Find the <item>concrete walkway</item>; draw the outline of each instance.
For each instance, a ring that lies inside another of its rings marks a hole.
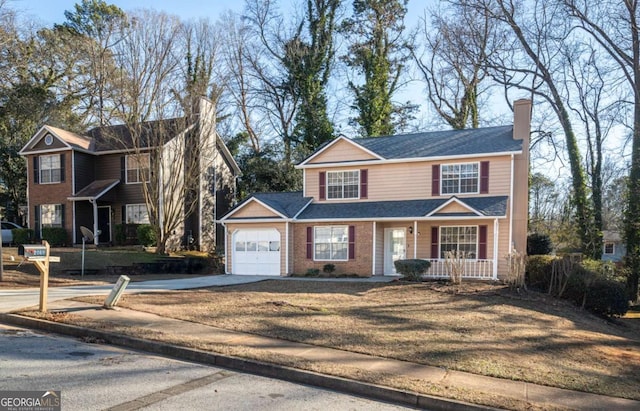
[[[155,331],[170,332],[176,335],[187,335],[205,342],[242,346],[275,354],[293,357],[314,362],[330,362],[361,370],[395,375],[445,387],[450,386],[458,389],[479,391],[527,402],[546,408],[554,406],[578,410],[640,410],[640,402],[631,400],[567,390],[449,370],[402,361],[383,358],[237,332],[199,324],[162,317],[152,314],[125,309],[107,310],[95,305],[67,300],[66,293],[82,293],[77,295],[87,295],[102,292],[107,293],[108,287],[72,287],[55,294],[48,310],[68,312],[93,320],[120,324]],[[186,280],[169,280],[132,284],[127,292],[152,291],[247,283],[275,278],[260,276],[231,276],[226,275],[194,278]],[[31,294],[20,294],[20,290],[10,290],[16,293],[0,292],[0,300],[4,300],[7,294],[24,297]],[[372,278],[363,281],[388,281],[393,278]]]

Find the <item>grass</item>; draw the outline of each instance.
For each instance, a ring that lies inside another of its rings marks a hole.
[[[158,256],[152,253],[141,250],[113,249],[85,249],[85,270],[98,270],[97,275],[87,275],[81,280],[80,276],[67,274],[67,270],[81,270],[82,264],[82,253],[80,248],[52,248],[50,254],[61,258],[61,263],[50,263],[49,286],[63,286],[114,283],[120,275],[110,275],[105,272],[107,266],[130,266],[135,263],[150,262],[154,261]],[[11,248],[3,247],[2,255],[4,270],[3,280],[0,284],[0,288],[10,288],[39,287],[40,274],[32,263],[24,262],[21,266],[22,257],[17,255],[17,248]],[[193,275],[155,274],[131,275],[131,281],[141,281],[188,277]],[[195,252],[189,252],[188,256],[202,256]]]
[[[124,297],[119,305],[133,309],[233,330],[458,370],[539,384],[640,400],[640,327],[638,318],[629,318],[613,323],[587,313],[569,304],[538,293],[515,294],[502,286],[468,283],[458,287],[437,283],[403,284],[340,283],[281,281],[267,281],[247,285],[191,291],[130,295]],[[322,365],[323,371],[354,378],[361,378],[356,370],[336,369],[330,365]],[[394,386],[430,393],[443,387],[422,387],[407,381],[396,382]],[[199,344],[185,336],[167,336],[191,344]],[[252,358],[269,361],[258,353],[252,353]],[[303,368],[313,369],[319,365],[296,364]],[[461,399],[472,400],[463,395]]]

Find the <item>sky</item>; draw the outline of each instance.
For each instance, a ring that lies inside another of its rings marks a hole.
[[[142,8],[150,8],[177,15],[184,19],[198,19],[202,17],[208,17],[214,22],[225,10],[241,11],[244,4],[243,0],[230,1],[226,0],[107,0],[106,2],[117,6],[126,11]],[[47,26],[64,21],[64,10],[74,10],[74,5],[82,0],[9,0],[9,6],[21,10],[26,14],[34,16]]]

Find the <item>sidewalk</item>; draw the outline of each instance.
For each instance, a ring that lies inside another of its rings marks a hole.
[[[406,377],[441,386],[450,386],[458,389],[480,391],[531,403],[543,408],[558,407],[580,410],[640,410],[640,402],[631,400],[573,391],[521,382],[483,376],[401,361],[264,337],[226,330],[195,323],[162,317],[152,314],[125,309],[107,310],[95,305],[67,300],[61,300],[50,304],[49,311],[69,312],[79,316],[98,321],[106,321],[153,331],[163,331],[170,330],[174,334],[188,335],[211,343],[231,344],[237,346],[244,346],[276,354],[300,358],[312,362],[316,361],[331,362],[366,371],[382,372],[401,377]],[[451,409],[461,409],[455,403]],[[325,380],[333,377],[324,376]],[[282,379],[290,379],[283,375]],[[360,392],[354,394],[367,395]]]

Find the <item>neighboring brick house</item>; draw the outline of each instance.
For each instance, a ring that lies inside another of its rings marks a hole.
[[[510,126],[432,132],[358,139],[339,137],[322,147],[296,167],[303,170],[303,191],[291,193],[260,193],[250,196],[221,219],[226,229],[227,273],[277,275],[304,274],[309,269],[322,269],[327,264],[334,264],[337,273],[365,275],[395,275],[394,260],[408,258],[429,259],[432,265],[427,274],[434,277],[446,276],[443,254],[450,249],[466,252],[465,278],[495,279],[508,273],[507,256],[513,248],[522,253],[526,252],[528,194],[529,141],[531,106],[530,100],[517,100],[514,105],[514,125]]]
[[[141,184],[151,182],[149,174],[164,170],[150,170],[150,157],[161,152],[168,160],[161,161],[159,168],[169,169],[170,164],[180,164],[176,156],[191,152],[188,147],[198,141],[199,152],[194,160],[184,162],[185,166],[199,167],[197,192],[190,195],[197,196],[198,205],[193,213],[186,216],[183,209],[180,228],[173,233],[169,245],[180,246],[192,239],[191,245],[206,251],[212,251],[217,242],[222,249],[223,235],[215,220],[229,210],[235,193],[235,180],[240,171],[231,154],[212,126],[212,104],[201,98],[199,114],[190,125],[183,118],[137,124],[137,137],[146,142],[143,148],[133,143],[132,131],[123,125],[94,128],[82,135],[45,125],[29,141],[20,152],[28,161],[28,223],[40,239],[43,227],[62,227],[66,229],[69,243],[82,243],[81,225],[96,233],[98,229],[101,233],[95,237],[95,244],[109,244],[115,242],[115,224],[133,225],[149,223],[149,216]],[[165,198],[182,189],[174,184],[181,180],[173,178],[172,187],[162,189]],[[163,139],[161,148],[156,137],[160,130],[171,138]]]

